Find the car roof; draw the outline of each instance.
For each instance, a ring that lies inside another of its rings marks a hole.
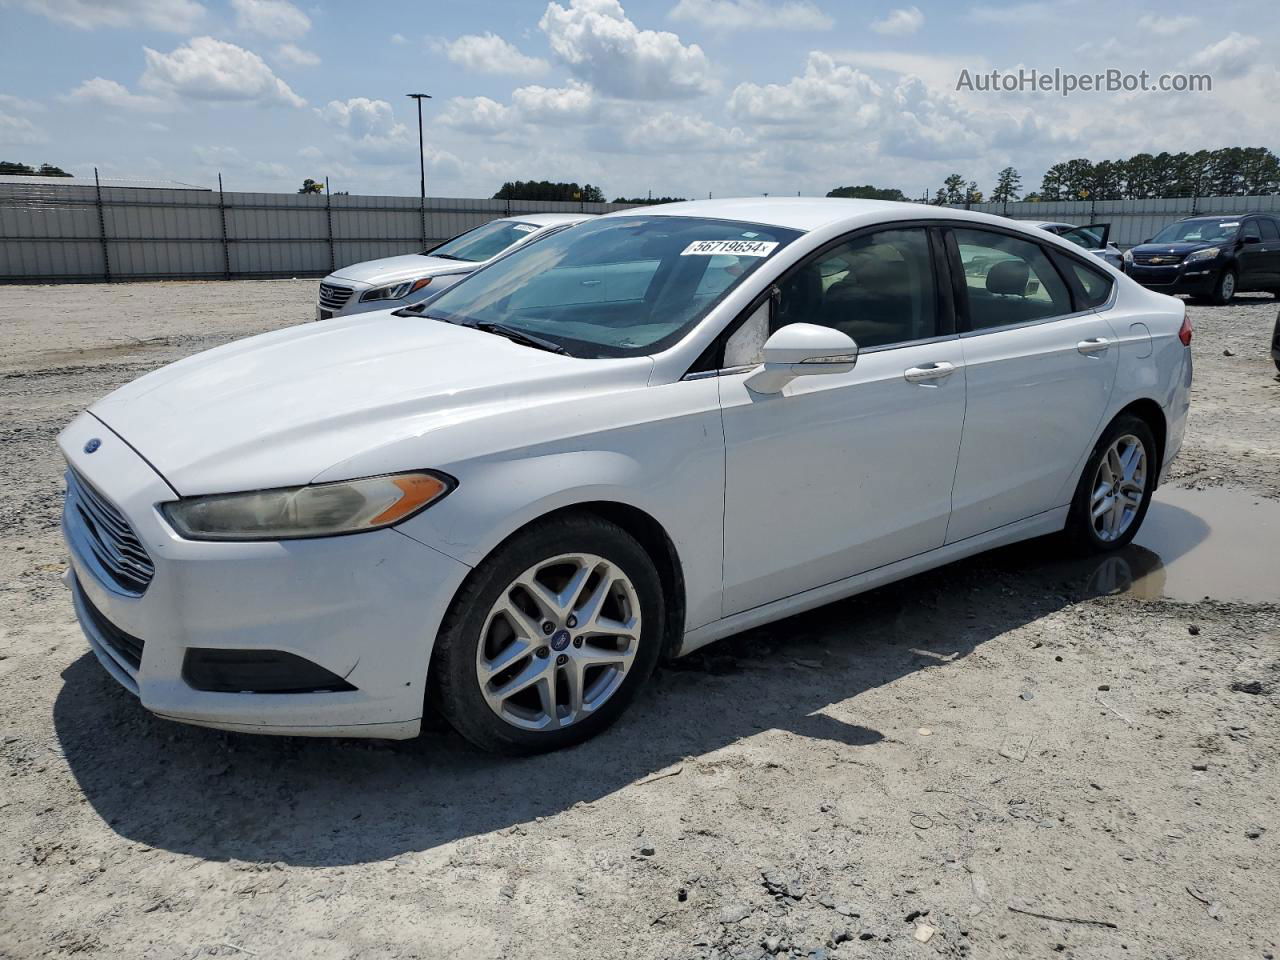
[[[609,217],[637,216],[678,216],[740,221],[807,232],[845,222],[852,228],[865,224],[906,219],[954,219],[977,223],[988,223],[1006,226],[1020,222],[993,215],[947,207],[905,202],[819,197],[746,197],[677,202],[644,207],[635,207],[605,215]]]
[[[565,223],[575,223],[598,215],[580,212],[573,213],[534,213],[526,215],[513,215],[501,219],[541,226],[547,226]]]
[[[1019,220],[1018,222],[1041,228],[1054,227],[1066,227],[1074,229],[1076,225],[1059,221],[1039,221]]]

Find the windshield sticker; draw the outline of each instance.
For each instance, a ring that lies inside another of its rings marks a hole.
[[[1220,222],[1218,225],[1219,229],[1231,227],[1237,227],[1241,224],[1237,221],[1235,222]]]
[[[703,256],[732,255],[764,258],[770,255],[779,244],[775,242],[740,240],[705,240],[692,242],[682,251],[681,256],[699,255]]]
[[[516,224],[512,227],[515,231],[524,232],[532,232],[536,230],[537,226],[526,224]]]

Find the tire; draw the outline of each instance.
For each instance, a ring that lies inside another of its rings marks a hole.
[[[472,572],[450,607],[434,649],[429,689],[445,719],[465,738],[483,750],[520,755],[551,751],[579,743],[599,733],[617,719],[652,672],[663,648],[665,602],[661,580],[650,557],[637,541],[615,524],[586,513],[538,522],[510,538]],[[629,625],[632,636],[609,632]],[[570,590],[575,575],[581,577],[581,589]]]
[[[1090,553],[1114,551],[1127,546],[1138,532],[1147,513],[1159,470],[1155,438],[1147,421],[1126,413],[1114,420],[1103,433],[1086,463],[1073,498],[1065,530],[1070,540],[1079,548]],[[1125,497],[1119,503],[1101,489],[1118,472],[1130,479],[1121,483]],[[1124,453],[1135,444],[1141,448],[1141,469],[1131,472]],[[1095,508],[1106,508],[1109,503],[1109,508],[1098,519],[1094,518]],[[1140,473],[1140,490],[1133,489]],[[1117,457],[1123,469],[1116,471]]]
[[[1222,306],[1230,304],[1234,298],[1237,288],[1238,279],[1234,268],[1228,267],[1222,271],[1215,285],[1211,301],[1216,305]]]

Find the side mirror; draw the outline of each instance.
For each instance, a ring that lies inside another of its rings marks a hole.
[[[770,336],[764,346],[764,365],[746,379],[746,386],[754,392],[764,394],[778,394],[793,379],[803,376],[844,373],[854,369],[858,355],[858,346],[851,337],[833,328],[805,323],[794,323],[783,327]]]
[[[1147,244],[1152,242],[1151,238],[1145,238],[1142,242],[1143,244]]]
[[[1245,235],[1242,239],[1243,243],[1248,244],[1253,244],[1261,242],[1261,238],[1259,236],[1249,235]]]

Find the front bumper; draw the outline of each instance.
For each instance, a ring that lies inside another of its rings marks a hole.
[[[398,300],[361,301],[362,294],[374,288],[388,285],[380,282],[376,284],[342,278],[336,275],[331,275],[322,280],[316,308],[316,320],[324,320],[377,311],[396,310],[429,299],[462,279],[466,273],[433,276],[430,284],[418,291]]]
[[[176,498],[164,480],[139,456],[91,415],[82,413],[58,438],[69,464],[126,517],[154,564],[155,574],[140,596],[127,595],[100,572],[71,508],[64,509],[63,528],[71,560],[69,580],[79,622],[93,652],[116,680],[139,697],[144,707],[165,718],[224,729],[277,734],[406,738],[418,733],[431,650],[444,612],[470,568],[392,529],[349,536],[265,543],[214,543],[181,540],[164,522],[155,504]],[[185,654],[190,647],[280,651],[301,657],[344,679],[354,690],[292,693],[227,693],[196,690],[182,677]],[[83,451],[88,439],[101,438],[101,447],[91,455]],[[138,643],[125,651],[112,629]]]
[[[1125,271],[1129,277],[1145,287],[1167,294],[1207,295],[1214,291],[1222,266],[1218,261],[1183,262],[1173,265],[1143,265],[1135,262],[1126,264]]]

